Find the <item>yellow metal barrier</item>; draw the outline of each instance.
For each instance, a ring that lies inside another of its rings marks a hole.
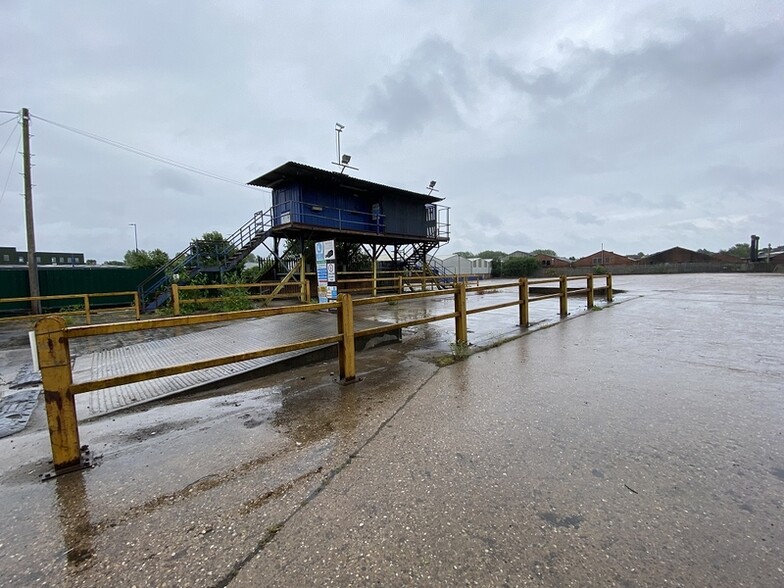
[[[56,471],[67,471],[83,464],[74,395],[100,389],[152,379],[334,343],[338,344],[339,375],[342,382],[356,381],[355,337],[372,335],[411,326],[453,318],[455,322],[455,343],[468,345],[467,315],[517,305],[520,309],[520,327],[527,328],[529,324],[528,308],[531,301],[560,297],[560,315],[566,316],[568,291],[566,277],[556,279],[530,280],[523,278],[511,283],[469,288],[464,282],[458,282],[452,290],[426,291],[369,298],[354,301],[349,293],[341,293],[336,302],[303,306],[291,306],[127,322],[69,327],[61,316],[48,316],[36,322],[35,335],[41,373],[54,467]],[[337,308],[336,334],[250,352],[74,384],[69,343],[71,339],[127,332],[240,320]],[[354,306],[450,295],[454,297],[454,312],[354,331]],[[516,287],[519,294],[518,300],[467,310],[466,291],[479,292]],[[553,281],[559,282],[558,293],[530,298],[529,286]],[[590,301],[593,295],[593,275],[574,279],[586,279],[587,287],[583,290],[572,290],[572,294],[588,292]],[[607,274],[606,295],[608,301],[612,300],[612,277]]]
[[[133,306],[136,320],[140,319],[141,309],[138,292],[134,291],[124,291],[118,292],[80,294],[70,294],[28,297],[6,298],[0,299],[0,305],[7,303],[55,300],[69,301],[70,300],[80,300],[83,308],[79,310],[36,314],[30,314],[0,318],[0,322],[4,321],[21,320],[37,318],[55,314],[60,316],[69,315],[84,315],[86,324],[91,324],[91,313],[96,314],[98,310],[91,310],[90,298],[113,297],[122,297],[133,296]]]
[[[219,290],[234,289],[250,289],[259,288],[259,295],[250,294],[246,295],[249,300],[271,300],[277,298],[298,298],[303,302],[310,301],[310,282],[306,280],[302,282],[291,282],[283,285],[282,289],[288,288],[292,289],[296,288],[296,292],[281,292],[270,294],[261,294],[261,290],[265,288],[274,288],[282,286],[280,282],[266,282],[242,284],[181,285],[175,283],[171,285],[172,297],[172,308],[174,316],[180,316],[183,304],[199,304],[220,302],[221,298],[183,298],[180,294],[184,291]]]

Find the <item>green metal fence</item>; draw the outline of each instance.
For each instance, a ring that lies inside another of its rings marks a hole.
[[[153,270],[149,269],[135,269],[116,267],[94,266],[96,267],[66,267],[38,268],[40,296],[53,296],[67,294],[89,294],[94,293],[135,291],[139,283],[149,277]],[[26,297],[30,296],[27,268],[0,268],[0,299]],[[130,295],[126,297],[98,297],[91,299],[91,305],[97,307],[104,306],[131,305],[134,299]],[[14,314],[29,311],[29,302],[15,302],[0,305],[0,315]],[[74,301],[53,300],[41,302],[44,310],[56,310],[66,305],[79,303]]]

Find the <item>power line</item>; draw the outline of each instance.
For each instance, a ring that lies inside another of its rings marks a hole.
[[[0,147],[0,153],[1,155],[13,135],[15,133],[16,129],[12,129],[11,132],[4,143],[2,147],[1,149]]]
[[[71,132],[129,152],[154,161],[207,177],[246,188],[259,189],[254,186],[250,186],[244,182],[222,176],[161,156],[131,146],[90,132],[82,130],[35,115],[30,114],[31,117]]]
[[[0,126],[2,126],[9,123],[10,122],[14,121],[18,121],[18,115],[15,116],[10,118],[0,123]]]
[[[14,152],[14,153],[8,173],[6,179],[2,193],[0,195],[0,204],[2,204],[10,178],[11,173],[12,173],[16,157],[18,153],[22,138],[21,133],[17,143],[17,147]]]

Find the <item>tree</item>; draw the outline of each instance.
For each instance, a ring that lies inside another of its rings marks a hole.
[[[506,252],[500,251],[490,250],[486,250],[477,254],[476,258],[477,257],[484,259],[499,259],[507,256]]]
[[[735,245],[725,250],[721,250],[720,253],[725,253],[741,258],[750,258],[750,243],[736,243]]]
[[[142,250],[128,250],[124,256],[124,264],[129,267],[136,269],[147,268],[158,268],[167,264],[170,259],[167,253],[158,248],[150,251]]]
[[[501,277],[502,263],[501,259],[497,257],[491,259],[491,277],[496,278]]]
[[[221,232],[217,231],[210,231],[204,233],[200,239],[192,239],[191,244],[191,249],[198,257],[199,262],[201,266],[219,265],[234,253],[236,249],[231,243],[224,238]]]
[[[547,255],[553,257],[557,257],[557,253],[553,250],[549,249],[535,249],[529,253],[532,256],[540,255],[538,254]]]
[[[371,265],[371,256],[367,254],[359,243],[350,243],[337,241],[335,255],[339,271],[365,271],[370,269]],[[307,267],[315,267],[315,240],[304,240],[304,254]],[[285,248],[288,252],[288,256],[299,256],[300,252],[300,244],[298,240],[288,239]]]
[[[509,258],[501,265],[501,277],[524,277],[533,275],[540,267],[539,261],[532,257],[512,257],[514,258]]]

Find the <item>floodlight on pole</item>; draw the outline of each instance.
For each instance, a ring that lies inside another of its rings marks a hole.
[[[137,224],[135,223],[129,223],[129,226],[133,226],[134,232],[135,252],[138,253],[139,251],[138,245]]]
[[[431,180],[427,188],[429,190],[428,195],[431,195],[433,191],[437,192],[440,191],[435,188],[436,184],[436,180]]]
[[[337,122],[335,123],[336,141],[336,161],[332,162],[333,165],[341,166],[341,173],[343,173],[346,168],[357,170],[358,168],[348,165],[351,158],[351,156],[346,154],[341,155],[340,134],[346,126]]]

